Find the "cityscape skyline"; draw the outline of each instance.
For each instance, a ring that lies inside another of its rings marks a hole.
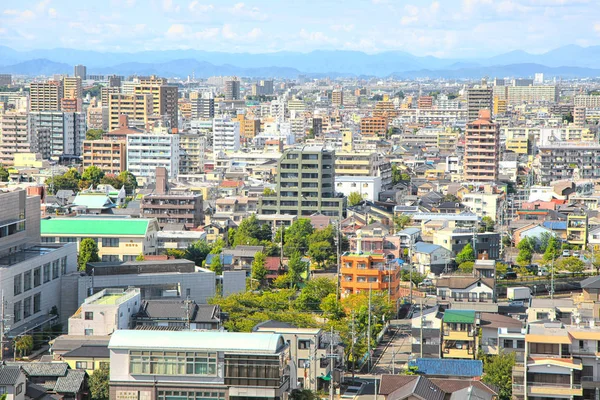
[[[493,2],[489,0],[415,1],[399,4],[386,0],[361,1],[343,5],[333,0],[318,3],[318,14],[313,3],[291,4],[286,2],[258,1],[246,2],[232,1],[216,2],[193,0],[154,0],[143,5],[135,0],[119,1],[114,0],[76,6],[65,0],[8,2],[0,11],[0,40],[7,46],[17,50],[31,50],[49,48],[93,49],[100,51],[126,52],[150,50],[189,49],[212,51],[263,53],[282,51],[309,52],[315,50],[355,50],[370,53],[389,51],[405,51],[418,56],[428,55],[445,58],[461,58],[480,57],[483,51],[488,57],[518,50],[537,54],[568,45],[591,46],[600,44],[600,24],[594,18],[598,5],[588,0],[528,0]]]

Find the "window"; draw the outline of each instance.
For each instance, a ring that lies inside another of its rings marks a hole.
[[[298,349],[309,349],[310,347],[310,340],[298,340]]]
[[[72,243],[77,241],[77,238],[73,237],[60,237],[60,243]]]
[[[102,241],[102,246],[105,247],[119,247],[119,238],[103,238]]]
[[[76,361],[76,369],[87,369],[88,367],[88,363],[85,361]]]
[[[123,255],[123,261],[127,262],[128,261],[135,261],[138,256],[136,255]]]
[[[93,329],[89,328],[84,330],[84,335],[87,336],[92,336],[93,334]]]
[[[15,393],[17,395],[21,394],[23,392],[23,388],[24,384],[22,383],[21,383],[17,385]]]
[[[85,320],[93,320],[93,312],[85,312]]]
[[[164,391],[160,390],[162,391],[158,391],[158,395],[157,400],[224,400],[225,396],[224,392],[197,392],[175,391]]]
[[[165,352],[161,351],[143,352],[130,351],[130,374],[137,374],[179,375],[193,375],[216,376],[217,372],[217,353],[193,352]]]
[[[56,260],[52,262],[52,280],[60,278],[59,277],[59,262],[60,261]]]
[[[41,285],[41,267],[38,267],[34,269],[33,279],[34,277],[34,287],[37,287]]]
[[[65,275],[67,271],[66,272],[67,266],[67,257],[62,257],[60,261],[60,263],[61,275]]]
[[[31,290],[32,286],[32,271],[28,271],[23,274],[24,287],[24,291],[26,291]]]
[[[517,340],[517,348],[520,349],[524,349],[525,347],[525,340]]]
[[[34,307],[33,313],[35,314],[41,311],[41,293],[38,293],[33,296],[33,309]]]
[[[48,263],[43,266],[43,273],[44,277],[43,278],[45,283],[49,282],[51,280],[50,269],[50,263]]]
[[[14,303],[13,311],[13,315],[14,321],[15,323],[21,320],[22,318],[22,314],[21,301],[18,301]]]
[[[305,359],[299,359],[298,362],[298,367],[301,368],[308,368],[310,367],[310,363],[309,360]]]
[[[536,315],[536,319],[539,320],[543,320],[548,319],[548,313],[541,312],[537,312]]]
[[[120,261],[119,256],[117,255],[103,255],[101,259],[103,263],[104,262],[116,262]]]
[[[110,363],[108,362],[99,362],[99,368],[102,369],[108,369],[110,365]]]
[[[23,304],[24,314],[24,318],[27,318],[31,316],[32,314],[31,308],[32,304],[32,297],[27,297],[26,299],[25,297]]]
[[[504,339],[503,342],[503,347],[507,349],[512,349],[513,347],[513,340],[511,339]]]
[[[22,293],[22,275],[20,274],[14,276],[14,285],[13,294],[16,295]]]
[[[0,395],[8,394],[7,393],[7,387],[5,386],[0,386]]]

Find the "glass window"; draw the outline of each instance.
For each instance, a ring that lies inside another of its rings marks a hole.
[[[116,262],[120,261],[119,256],[117,255],[102,255],[101,261],[104,262]]]
[[[85,336],[89,336],[93,335],[93,329],[86,329],[85,328],[84,333]]]
[[[18,301],[14,303],[13,310],[13,318],[15,323],[21,320],[22,318],[22,314],[21,301]]]
[[[154,351],[152,352],[130,352],[130,374],[137,374],[181,375],[195,375],[216,376],[217,372],[217,353],[187,352],[170,352]]]
[[[88,367],[88,366],[86,361],[76,361],[76,369],[87,369]]]
[[[67,258],[66,256],[61,258],[60,263],[61,275],[65,275],[66,274],[67,264]]]
[[[52,263],[52,278],[53,280],[59,278],[59,262],[58,260],[54,260]]]
[[[22,293],[22,275],[20,274],[14,276],[14,285],[13,294],[16,295]]]
[[[34,277],[34,287],[37,287],[41,285],[41,267],[38,267],[34,269],[33,279]]]
[[[38,293],[33,296],[33,309],[34,307],[33,313],[35,314],[41,311],[41,293]]]
[[[51,280],[50,269],[50,263],[48,263],[43,266],[43,273],[44,277],[43,278],[44,283],[46,283],[50,281]]]
[[[119,238],[103,238],[102,241],[102,246],[105,247],[119,247]]]
[[[93,312],[85,312],[85,320],[93,320]]]
[[[32,286],[32,271],[28,271],[23,274],[24,288],[23,290],[26,291],[31,290]]]
[[[24,318],[27,318],[31,316],[32,314],[32,297],[28,297],[24,299],[23,304]]]

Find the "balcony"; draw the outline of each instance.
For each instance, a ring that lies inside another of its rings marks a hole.
[[[474,351],[471,349],[444,349],[442,352],[442,357],[445,358],[468,359],[473,359],[474,357]]]
[[[534,395],[547,396],[552,397],[557,395],[564,396],[583,396],[583,389],[581,384],[565,384],[557,383],[527,382],[527,391],[528,395]]]
[[[474,335],[474,331],[444,331],[443,336],[444,334],[444,340],[469,341],[475,341]]]

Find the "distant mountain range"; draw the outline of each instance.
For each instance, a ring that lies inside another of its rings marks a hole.
[[[394,51],[371,54],[354,51],[340,51],[318,50],[307,53],[289,52],[279,52],[258,54],[210,52],[195,50],[146,51],[135,53],[110,53],[62,48],[20,52],[5,46],[0,46],[0,72],[29,75],[49,75],[59,73],[72,73],[72,65],[81,64],[88,66],[88,74],[98,74],[114,73],[123,75],[138,74],[158,74],[163,76],[184,78],[193,73],[198,77],[206,77],[216,75],[236,75],[246,77],[271,77],[292,78],[302,74],[313,76],[363,76],[417,78],[423,77],[457,79],[501,76],[531,77],[536,72],[544,72],[547,77],[600,77],[600,46],[584,47],[569,45],[541,54],[533,54],[522,51],[514,51],[496,56],[471,59],[446,59],[429,56],[419,57],[406,52]]]

